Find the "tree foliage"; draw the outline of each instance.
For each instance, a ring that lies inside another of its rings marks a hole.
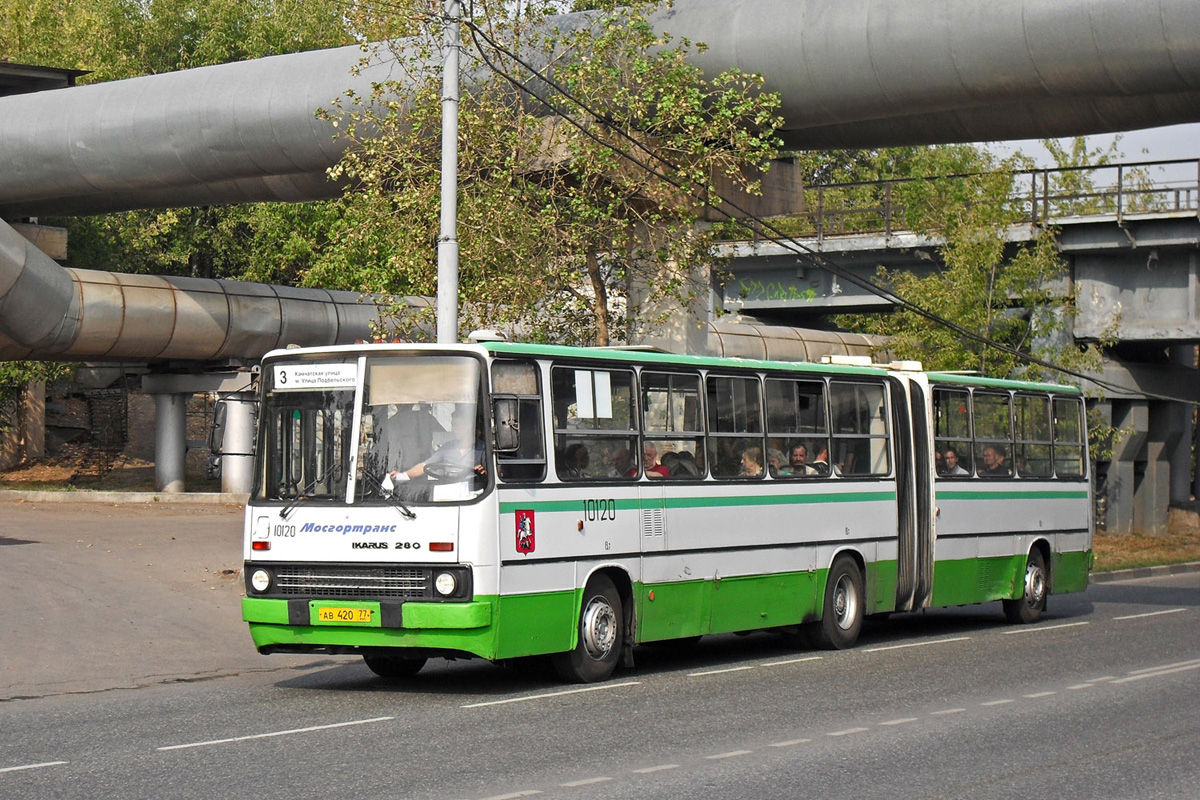
[[[777,98],[762,91],[762,78],[733,71],[706,80],[686,59],[694,44],[655,34],[646,20],[655,3],[595,3],[602,11],[571,31],[545,24],[562,4],[536,1],[474,3],[470,26],[464,26],[464,71],[469,77],[459,105],[459,180],[458,235],[461,251],[460,294],[466,328],[482,324],[515,326],[531,339],[604,344],[623,338],[631,282],[650,287],[647,300],[687,299],[689,270],[706,260],[708,237],[696,224],[719,174],[754,192],[756,173],[774,156]],[[389,53],[404,81],[381,84],[372,97],[358,97],[329,113],[356,143],[334,171],[354,186],[345,201],[360,213],[361,224],[347,234],[368,262],[314,271],[322,282],[412,294],[435,292],[439,199],[441,91],[441,17],[424,13],[431,4],[415,2],[357,3],[355,25],[391,25],[387,32],[407,35],[406,47]],[[574,100],[535,78],[511,54],[546,71]],[[650,167],[649,171],[620,155],[626,152]],[[518,90],[526,84],[545,101]]]

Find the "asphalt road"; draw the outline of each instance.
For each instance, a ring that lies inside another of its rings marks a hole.
[[[237,616],[238,587],[220,571],[238,565],[237,512],[231,509],[0,508],[0,798],[311,797],[360,798],[787,798],[845,796],[872,798],[1178,798],[1200,796],[1200,573],[1093,585],[1085,594],[1053,598],[1045,621],[1025,628],[1005,625],[998,604],[909,615],[868,626],[857,649],[833,653],[788,650],[772,635],[708,637],[692,649],[639,648],[636,666],[595,687],[563,686],[534,662],[504,668],[481,662],[433,662],[407,687],[384,684],[355,659],[257,657]],[[98,586],[74,583],[90,575]]]

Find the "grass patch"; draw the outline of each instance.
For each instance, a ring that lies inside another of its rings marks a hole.
[[[1190,532],[1164,536],[1124,535],[1097,534],[1092,541],[1095,557],[1095,570],[1099,572],[1150,566],[1200,561],[1200,535]]]

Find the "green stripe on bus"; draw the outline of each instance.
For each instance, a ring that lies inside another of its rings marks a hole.
[[[979,490],[937,490],[937,499],[981,500],[1048,499],[1087,499],[1088,495],[1087,490],[1003,490],[999,491]]]
[[[694,508],[783,505],[864,502],[895,502],[895,492],[889,491],[745,496],[667,497],[662,502],[662,508]],[[532,510],[544,513],[578,511],[581,503],[588,502],[583,497],[576,500],[500,502],[500,514],[509,514],[519,510]],[[614,501],[618,510],[636,510],[644,506],[638,498],[621,498]],[[646,498],[645,508],[659,507],[657,500],[653,498]]]

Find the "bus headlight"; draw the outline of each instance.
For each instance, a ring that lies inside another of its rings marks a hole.
[[[269,587],[271,583],[271,574],[266,570],[261,568],[254,571],[251,576],[251,585],[254,590],[261,593],[266,591]]]
[[[453,595],[457,588],[457,580],[453,574],[449,572],[443,572],[437,575],[434,584],[436,591],[443,596],[449,596]]]

